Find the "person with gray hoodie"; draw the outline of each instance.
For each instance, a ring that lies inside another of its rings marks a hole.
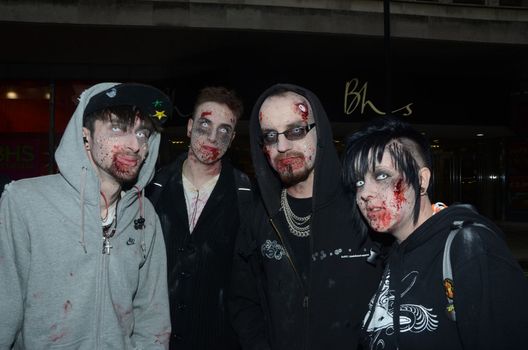
[[[131,83],[100,83],[81,93],[77,108],[64,133],[55,155],[60,173],[16,181],[6,186],[0,202],[0,349],[167,349],[171,331],[166,274],[165,248],[159,220],[150,202],[144,198],[143,189],[153,177],[160,139],[161,122],[170,116],[172,105],[167,96],[157,89],[147,85]]]

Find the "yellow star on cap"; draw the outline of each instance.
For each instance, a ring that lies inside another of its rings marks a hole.
[[[165,118],[167,117],[165,113],[165,111],[155,111],[155,113],[153,117],[158,118],[158,120],[162,120],[160,119]]]

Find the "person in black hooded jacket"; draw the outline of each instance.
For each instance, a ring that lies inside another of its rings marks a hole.
[[[358,206],[371,228],[381,233],[389,233],[396,238],[379,289],[372,299],[362,327],[362,343],[366,349],[459,349],[486,350],[527,348],[526,332],[528,328],[528,283],[519,265],[507,247],[499,228],[468,205],[454,205],[447,207],[441,203],[431,204],[428,194],[431,182],[431,149],[425,138],[408,124],[394,118],[383,118],[367,125],[348,139],[343,164],[345,183],[355,192]]]
[[[334,146],[330,123],[318,98],[308,90],[295,85],[279,84],[271,87],[260,96],[253,109],[250,121],[250,138],[253,163],[260,194],[239,236],[235,251],[230,306],[234,326],[244,349],[274,349],[279,350],[356,348],[361,319],[367,309],[368,301],[380,278],[380,269],[367,262],[372,246],[354,203],[344,191],[340,177],[340,163]]]

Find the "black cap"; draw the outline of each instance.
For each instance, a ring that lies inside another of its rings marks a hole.
[[[135,106],[140,110],[143,115],[148,116],[162,124],[170,118],[173,108],[169,98],[163,92],[158,89],[148,85],[136,83],[122,83],[114,86],[91,97],[84,111],[84,116],[92,113],[101,110],[111,107],[120,106]]]

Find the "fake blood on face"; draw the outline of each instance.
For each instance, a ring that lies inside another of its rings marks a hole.
[[[300,114],[303,121],[307,121],[308,119],[308,107],[302,102],[295,104],[296,108],[296,113]]]
[[[210,111],[204,111],[201,113],[201,117],[203,117],[211,115],[213,113]]]
[[[388,228],[391,222],[392,218],[392,216],[390,212],[385,208],[381,208],[379,211],[371,212],[367,215],[368,219],[370,220],[371,226],[374,230],[379,231],[383,231]]]
[[[365,208],[367,211],[366,215],[369,221],[372,228],[377,231],[385,231],[390,225],[393,218],[391,211],[387,209],[387,205],[384,200],[380,205],[367,208]]]
[[[403,179],[400,178],[396,184],[393,192],[394,196],[395,204],[396,202],[397,209],[400,209],[406,200],[404,193],[405,189],[404,186]]]
[[[204,155],[205,158],[209,160],[213,161],[217,160],[220,154],[220,152],[218,148],[204,145],[203,144],[202,148]]]
[[[304,156],[298,155],[300,156],[295,156],[284,158],[279,159],[277,162],[277,170],[280,172],[292,172],[294,171],[302,168],[304,164]]]
[[[131,156],[122,155],[118,154],[114,154],[113,159],[113,164],[117,172],[124,174],[127,174],[131,172],[133,168],[137,166],[138,161],[137,157]]]

